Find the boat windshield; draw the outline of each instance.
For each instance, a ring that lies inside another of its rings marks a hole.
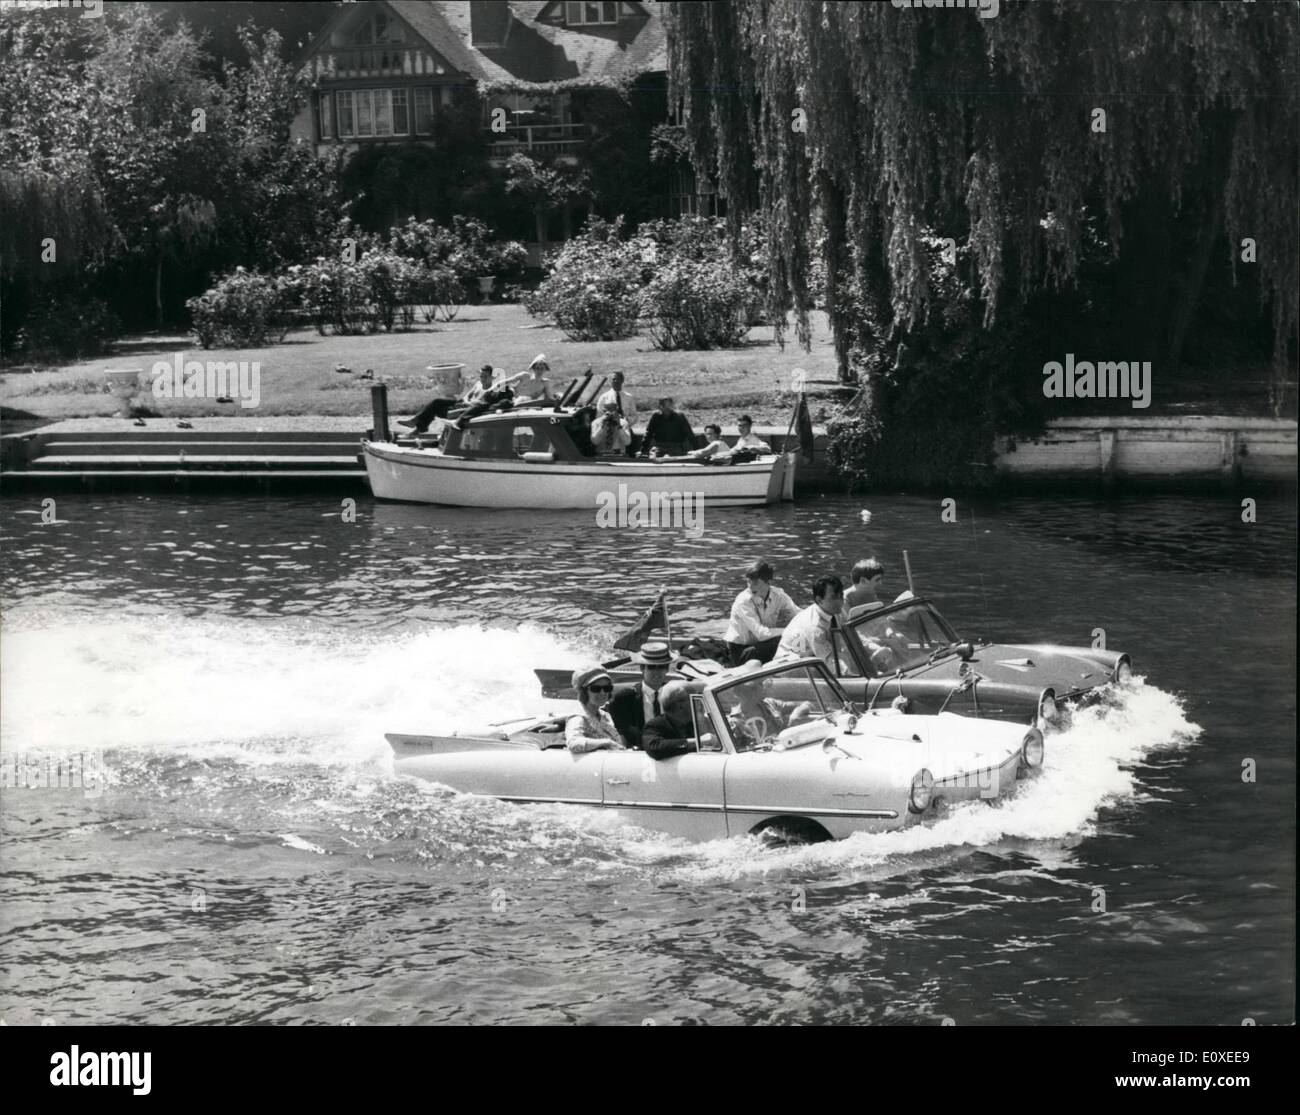
[[[958,643],[958,636],[933,606],[925,601],[882,614],[872,611],[854,620],[851,625],[865,652],[875,676],[886,675],[924,665],[937,653]]]
[[[734,749],[739,752],[770,749],[779,745],[781,734],[788,729],[822,722],[829,727],[842,716],[855,711],[821,665],[793,664],[786,669],[738,679],[713,690],[718,706],[725,716]]]

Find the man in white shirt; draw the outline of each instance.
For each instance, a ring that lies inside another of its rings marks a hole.
[[[843,625],[847,618],[844,612],[843,582],[835,575],[823,575],[813,583],[814,604],[800,612],[791,620],[782,636],[774,661],[807,657],[817,657],[825,663],[832,674],[838,675],[835,650],[831,636],[832,623]]]
[[[494,381],[497,377],[497,371],[489,364],[485,364],[480,369],[478,382],[473,385],[458,398],[437,397],[424,407],[414,418],[398,420],[398,424],[412,429],[417,433],[424,433],[435,420],[442,421],[447,419],[449,412],[459,406],[473,406],[481,403],[486,395],[494,389]]]
[[[623,456],[631,443],[631,432],[628,423],[618,413],[613,403],[607,401],[603,406],[603,412],[593,425],[591,435],[598,454],[605,456],[614,455]]]
[[[877,594],[883,585],[885,571],[881,563],[875,557],[858,561],[853,567],[851,573],[852,587],[845,593],[845,605],[851,619],[865,611],[883,606],[883,602]]]
[[[787,593],[771,585],[773,570],[769,563],[760,560],[752,563],[745,572],[748,588],[737,595],[732,606],[725,641],[730,645],[733,663],[750,659],[765,662],[771,661],[786,626],[799,610]]]
[[[601,394],[596,402],[597,407],[603,412],[607,404],[613,404],[620,415],[628,421],[629,425],[634,423],[637,413],[637,407],[635,399],[623,389],[625,380],[624,374],[620,371],[616,371],[612,376],[610,389]]]
[[[767,454],[772,452],[770,445],[752,433],[753,427],[752,419],[748,414],[740,416],[738,421],[739,437],[732,449],[749,449],[759,453]]]

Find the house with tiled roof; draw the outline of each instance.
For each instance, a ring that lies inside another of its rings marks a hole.
[[[401,142],[437,143],[437,114],[470,95],[478,100],[489,141],[490,160],[498,165],[517,151],[552,162],[578,162],[592,131],[574,107],[574,90],[620,87],[666,71],[666,34],[659,3],[618,0],[375,0],[344,5],[307,47],[300,60],[313,85],[310,101],[293,125],[293,136],[320,148]]]

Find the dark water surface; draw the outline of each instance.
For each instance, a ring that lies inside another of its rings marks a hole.
[[[1294,1020],[1296,513],[1291,496],[1260,497],[1257,523],[1242,524],[1238,497],[1032,498],[959,506],[960,523],[942,524],[937,499],[828,497],[765,510],[710,512],[698,539],[679,531],[600,531],[584,516],[360,505],[353,523],[330,498],[198,498],[56,495],[58,522],[42,523],[38,497],[0,500],[2,731],[5,756],[102,755],[107,787],[1,792],[0,1017],[11,1022],[659,1022],[1144,1023],[1279,1024]],[[963,633],[1087,644],[1102,627],[1109,647],[1130,650],[1142,683],[1114,710],[1080,713],[1069,732],[1048,738],[1047,770],[999,809],[973,802],[932,826],[783,852],[743,839],[696,845],[622,825],[604,814],[460,798],[395,776],[382,732],[461,729],[547,708],[530,670],[595,658],[665,584],[675,625],[721,624],[747,559],[765,555],[800,603],[815,574],[878,553],[897,592],[905,546],[919,582]]]

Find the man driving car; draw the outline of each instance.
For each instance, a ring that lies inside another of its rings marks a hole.
[[[773,687],[769,678],[743,684],[730,691],[737,701],[728,714],[728,721],[737,750],[745,750],[773,744],[781,731],[815,719],[812,701],[779,700],[772,695]]]

